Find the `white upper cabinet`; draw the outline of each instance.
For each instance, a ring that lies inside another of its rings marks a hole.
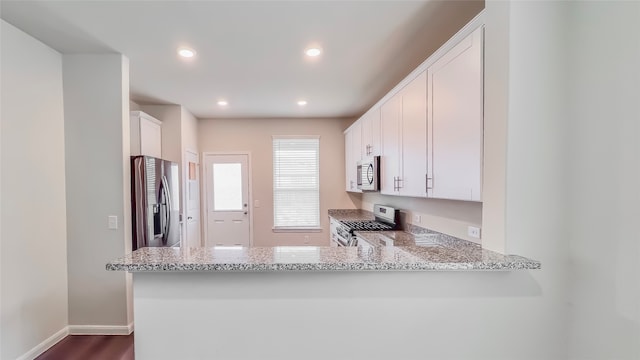
[[[400,126],[402,107],[402,99],[400,95],[396,94],[381,106],[381,132],[382,136],[381,141],[380,168],[380,190],[381,194],[398,195],[398,184],[397,179],[400,172]]]
[[[361,151],[362,127],[360,122],[356,122],[349,128],[345,132],[345,161],[346,183],[346,191],[355,192],[362,192],[357,186],[357,164],[361,159],[362,156]]]
[[[132,111],[130,114],[130,151],[132,156],[139,155],[144,155],[161,158],[161,121],[160,121],[141,111]]]
[[[382,138],[381,161],[381,193],[385,194],[418,197],[426,197],[426,158],[427,142],[426,101],[427,75],[424,71],[384,104],[381,109],[381,134]]]
[[[380,107],[375,108],[370,110],[357,121],[361,123],[362,129],[362,157],[376,156],[380,154],[381,135],[380,112]]]
[[[483,121],[483,29],[481,26],[428,67],[428,151],[428,197],[460,200],[481,201],[482,175]]]
[[[403,89],[400,93],[402,97],[402,115],[401,140],[402,172],[399,180],[400,194],[406,196],[419,197],[423,197],[427,195],[426,187],[427,125],[427,110],[426,106],[427,88],[427,74],[423,72]]]
[[[483,69],[483,28],[480,22],[474,19],[406,78],[352,126],[350,134],[346,134],[347,148],[347,190],[356,187],[355,164],[360,157],[380,155],[380,193],[390,195],[472,201],[482,201],[483,143],[483,104],[484,98]],[[355,132],[361,132],[360,140]]]

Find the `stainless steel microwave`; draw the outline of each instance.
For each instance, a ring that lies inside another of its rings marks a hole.
[[[379,191],[379,183],[380,171],[379,167],[380,157],[379,156],[375,156],[371,157],[367,157],[357,163],[357,169],[358,189],[364,191]]]

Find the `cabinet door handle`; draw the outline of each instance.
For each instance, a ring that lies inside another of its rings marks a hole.
[[[427,173],[426,178],[426,189],[428,190],[432,190],[433,188],[433,177],[429,177]],[[431,181],[431,185],[430,183]]]

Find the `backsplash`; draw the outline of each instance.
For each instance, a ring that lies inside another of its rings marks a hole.
[[[376,193],[362,193],[354,196],[361,197],[359,207],[372,212],[374,203],[392,206],[400,210],[400,224],[405,231],[409,231],[411,225],[424,229],[429,229],[458,238],[480,244],[482,240],[468,237],[467,226],[482,227],[482,203],[461,201],[415,198],[383,195]]]

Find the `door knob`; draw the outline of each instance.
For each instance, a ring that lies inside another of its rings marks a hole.
[[[247,215],[248,213],[249,212],[245,211],[244,214]]]

